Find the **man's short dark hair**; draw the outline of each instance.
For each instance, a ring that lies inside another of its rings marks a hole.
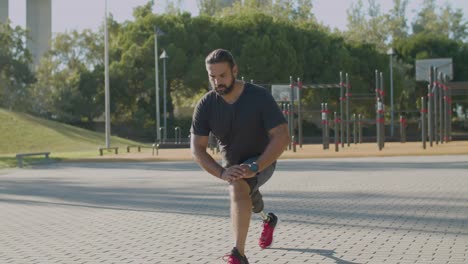
[[[222,49],[217,49],[213,51],[206,57],[205,62],[207,64],[225,63],[224,62],[229,63],[229,64],[231,68],[232,69],[236,63],[232,55],[228,50]]]

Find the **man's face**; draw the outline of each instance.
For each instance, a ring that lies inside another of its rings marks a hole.
[[[206,67],[208,74],[209,80],[211,87],[215,90],[217,94],[222,95],[227,95],[233,90],[237,73],[237,68],[236,64],[231,70],[229,63],[217,63],[213,64],[207,64]]]

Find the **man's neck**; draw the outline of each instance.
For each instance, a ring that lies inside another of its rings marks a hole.
[[[223,95],[222,97],[227,103],[232,104],[236,102],[239,98],[243,91],[245,87],[244,83],[245,82],[236,80],[232,91],[228,94],[227,95]]]

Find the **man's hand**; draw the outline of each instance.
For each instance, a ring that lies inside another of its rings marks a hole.
[[[241,178],[252,178],[252,177],[256,176],[256,172],[252,171],[249,166],[249,164],[242,164],[240,165],[245,171],[244,176]]]
[[[251,178],[257,175],[256,174],[256,173],[251,170],[248,164],[240,164],[242,165],[238,165],[232,166],[226,169],[224,169],[220,177],[223,181],[224,180],[228,182],[231,182],[239,180],[243,178]]]
[[[240,165],[235,165],[225,169],[224,169],[220,177],[223,180],[230,182],[236,181],[240,179],[245,178],[246,173],[250,170],[249,169],[248,167],[246,168]]]

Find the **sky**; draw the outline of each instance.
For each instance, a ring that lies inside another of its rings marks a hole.
[[[71,31],[75,29],[80,30],[88,28],[93,30],[97,30],[104,20],[105,8],[105,0],[52,0],[52,33]],[[313,12],[318,20],[331,28],[337,28],[345,31],[347,22],[347,15],[346,11],[355,0],[313,0]],[[108,11],[113,14],[115,19],[119,22],[127,20],[132,20],[132,13],[134,7],[146,4],[149,0],[108,0]],[[26,0],[9,0],[9,15],[13,25],[19,25],[25,28],[26,20]],[[439,6],[447,2],[453,7],[463,9],[464,13],[468,15],[468,0],[435,0]],[[412,21],[423,0],[409,0],[410,3],[407,9],[407,14],[408,22]],[[189,11],[193,16],[198,15],[197,0],[181,0],[183,10]],[[164,6],[167,0],[156,0],[155,4],[154,12],[160,13],[164,11]],[[380,0],[381,9],[385,14],[392,6],[393,1],[389,0]],[[464,19],[468,19],[466,15]]]

